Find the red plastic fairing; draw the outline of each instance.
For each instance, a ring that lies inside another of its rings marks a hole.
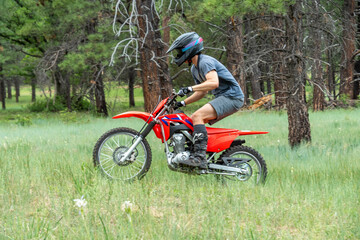
[[[151,119],[147,122],[151,122],[153,119],[153,117],[151,117],[150,116],[150,113],[143,112],[137,111],[130,111],[121,114],[115,115],[117,116],[112,117],[113,119],[124,118],[134,117],[139,118],[145,121],[146,121],[150,118]],[[153,130],[156,136],[160,139],[162,139],[162,137],[160,125],[158,125],[158,124],[154,126]]]
[[[193,126],[191,118],[182,113],[178,113],[180,114],[172,114],[166,115],[159,117],[159,119],[164,129],[165,137],[166,142],[169,139],[170,135],[170,127],[172,123],[181,123],[185,125],[192,131],[193,131]]]
[[[161,111],[168,99],[167,97],[166,99],[162,100],[157,106],[153,113],[155,117],[160,111]]]
[[[215,128],[207,127],[208,137],[208,144],[207,151],[210,152],[220,152],[224,150],[229,148],[231,144],[238,136],[243,135],[264,134],[268,133],[269,132],[249,131],[241,131],[234,129],[229,129]]]
[[[113,117],[112,118],[112,119],[125,118],[134,117],[139,118],[145,121],[147,121],[149,119],[150,113],[143,112],[137,111],[130,111],[128,112],[122,113],[117,115]]]

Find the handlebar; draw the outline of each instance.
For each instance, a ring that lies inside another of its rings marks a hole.
[[[173,105],[174,101],[176,101],[176,99],[179,95],[181,97],[180,93],[181,93],[180,89],[177,93],[174,88],[172,92],[172,93],[169,97],[167,104],[169,106]]]

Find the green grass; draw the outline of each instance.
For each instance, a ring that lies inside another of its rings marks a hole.
[[[142,180],[130,184],[104,179],[92,166],[92,149],[97,139],[106,131],[115,127],[124,126],[138,129],[143,125],[139,119],[127,119],[115,120],[92,117],[81,113],[28,114],[32,124],[26,127],[16,123],[17,116],[7,111],[9,117],[0,123],[0,239],[208,239],[360,239],[360,127],[360,109],[352,109],[310,113],[313,143],[291,150],[287,142],[287,116],[285,112],[239,112],[217,123],[214,127],[221,127],[254,130],[268,130],[271,134],[246,137],[247,145],[253,147],[262,154],[268,165],[268,180],[264,186],[255,186],[237,182],[228,182],[224,185],[212,176],[194,176],[173,172],[167,168],[163,145],[152,133],[148,138],[153,151],[153,161],[150,171]],[[87,202],[81,214],[73,201],[83,195]],[[126,214],[120,206],[126,201],[131,201],[136,207]]]

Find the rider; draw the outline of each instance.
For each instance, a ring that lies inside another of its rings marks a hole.
[[[215,95],[215,99],[206,104],[192,114],[191,118],[193,122],[194,128],[193,136],[194,140],[194,151],[188,159],[178,161],[182,164],[195,167],[206,168],[206,151],[208,138],[205,123],[212,124],[234,113],[240,109],[244,102],[244,95],[238,83],[226,67],[214,58],[210,56],[200,53],[203,49],[203,40],[196,32],[190,32],[181,35],[174,41],[167,52],[168,53],[176,49],[178,53],[175,59],[175,63],[179,66],[186,62],[191,66],[191,72],[196,85],[181,88],[180,92],[184,97],[187,93],[194,92],[191,96],[180,102],[175,103],[177,107],[185,106],[201,99],[210,91]]]

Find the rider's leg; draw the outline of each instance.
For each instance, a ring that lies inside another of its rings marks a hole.
[[[217,114],[214,108],[209,103],[205,105],[192,114],[191,118],[194,126],[196,125],[208,123],[209,121],[217,118]]]
[[[207,142],[208,138],[206,128],[204,124],[211,120],[216,119],[217,115],[214,109],[210,104],[206,104],[201,108],[196,111],[191,117],[193,121],[194,127],[194,131],[193,135],[194,141],[194,152],[190,155],[189,159],[178,161],[182,164],[197,167],[201,167],[206,168],[206,162],[207,164],[206,156]]]

